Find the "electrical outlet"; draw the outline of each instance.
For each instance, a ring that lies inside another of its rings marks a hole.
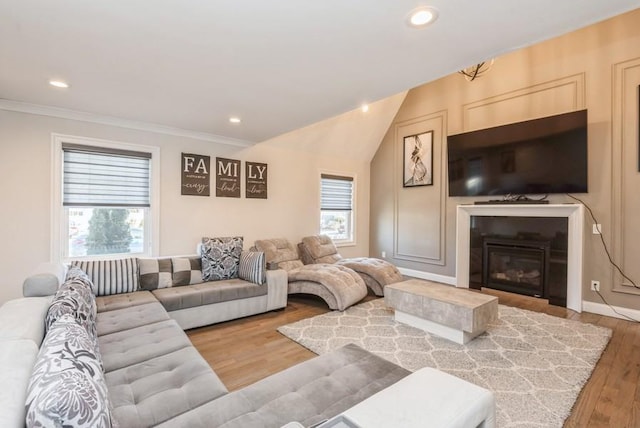
[[[594,235],[598,235],[601,234],[602,228],[601,224],[593,224],[593,233]]]
[[[382,251],[381,253],[381,257],[384,258],[386,258],[386,251]]]
[[[600,291],[600,282],[596,280],[592,280],[591,283],[591,290],[594,291]]]

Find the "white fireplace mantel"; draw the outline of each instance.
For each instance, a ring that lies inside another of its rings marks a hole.
[[[469,288],[470,238],[470,221],[472,216],[553,217],[561,217],[568,218],[567,284],[567,307],[578,312],[582,312],[582,292],[584,209],[581,204],[547,204],[517,205],[498,204],[494,205],[461,205],[457,206],[456,262],[456,287]]]

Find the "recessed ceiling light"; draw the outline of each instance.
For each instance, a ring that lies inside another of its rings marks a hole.
[[[438,15],[437,11],[430,7],[423,7],[414,10],[410,13],[408,21],[409,25],[415,28],[422,28],[432,23],[437,19]]]
[[[237,117],[230,117],[229,120],[229,122],[236,124],[241,123],[241,119]]]
[[[362,112],[366,113],[367,112],[369,111],[369,105],[367,104],[363,104],[361,107]]]
[[[49,83],[52,86],[59,88],[68,88],[69,86],[69,84],[63,81],[55,80],[50,80]]]

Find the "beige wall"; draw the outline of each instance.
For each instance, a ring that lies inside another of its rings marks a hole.
[[[340,249],[345,256],[368,255],[369,205],[369,161],[405,95],[401,94],[373,104],[367,116],[357,110],[247,148],[240,148],[191,139],[72,120],[0,110],[0,194],[2,202],[0,213],[0,264],[2,275],[0,282],[0,302],[21,296],[21,282],[39,263],[50,260],[51,189],[52,167],[51,157],[52,133],[94,138],[159,147],[161,163],[159,255],[185,254],[192,253],[202,236],[243,235],[246,249],[258,238],[285,237],[297,244],[302,236],[317,233],[319,221],[319,175],[322,170],[356,175],[356,245]],[[263,200],[186,196],[180,196],[180,152],[222,157],[268,163],[268,200]]]
[[[448,198],[446,182],[446,135],[564,112],[587,108],[589,116],[589,193],[581,195],[591,207],[603,226],[604,236],[614,255],[631,277],[640,282],[640,265],[637,261],[640,250],[640,209],[638,161],[638,88],[640,78],[640,9],[587,28],[498,58],[492,69],[474,82],[468,82],[460,75],[452,75],[409,91],[371,164],[371,254],[379,256],[385,250],[388,258],[402,267],[451,277],[455,276],[455,206],[481,198]],[[603,303],[587,286],[591,279],[601,280],[602,295],[613,305],[635,309],[640,309],[639,291],[621,284],[621,279],[613,273],[597,236],[591,234],[591,220],[586,218],[585,237],[584,300]],[[434,130],[434,186],[403,189],[401,181],[402,137],[428,130]],[[567,196],[555,195],[550,198],[555,203],[572,202]]]

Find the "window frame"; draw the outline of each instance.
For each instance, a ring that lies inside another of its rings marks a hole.
[[[160,214],[159,210],[160,180],[160,147],[141,145],[87,137],[73,136],[53,133],[51,149],[52,166],[51,195],[51,232],[50,253],[52,262],[68,262],[74,260],[100,260],[115,259],[135,255],[150,257],[159,254],[159,235]],[[67,245],[65,234],[68,230],[68,209],[73,208],[63,206],[63,174],[64,160],[63,143],[82,145],[111,150],[121,150],[150,153],[150,205],[145,220],[144,240],[146,244],[143,253],[129,253],[73,257],[66,256],[65,246]]]
[[[322,212],[324,211],[322,208],[322,183],[323,175],[338,177],[350,178],[352,183],[352,194],[350,224],[351,228],[350,238],[346,239],[332,240],[337,247],[348,247],[357,245],[357,240],[356,236],[357,230],[356,224],[357,196],[357,174],[352,172],[340,172],[324,170],[320,170],[319,174],[318,203],[319,205],[317,221],[318,233],[321,233]]]

